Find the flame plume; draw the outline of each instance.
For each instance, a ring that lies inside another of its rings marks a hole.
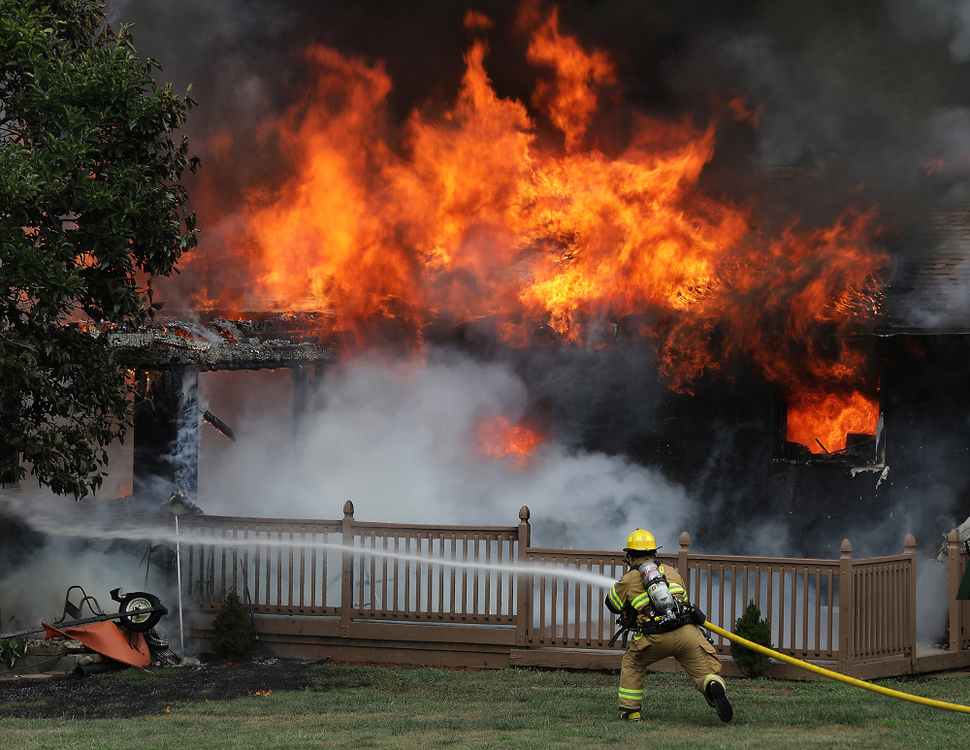
[[[868,378],[865,360],[831,338],[863,329],[873,318],[880,278],[887,261],[872,212],[849,210],[829,228],[805,230],[794,220],[777,239],[760,235],[747,208],[705,196],[697,186],[702,172],[715,153],[717,121],[698,128],[689,118],[670,121],[635,112],[623,147],[598,148],[597,124],[607,101],[614,107],[620,100],[618,64],[605,50],[588,50],[560,28],[557,10],[542,15],[534,5],[526,5],[519,24],[531,32],[526,59],[539,70],[530,105],[498,95],[486,70],[490,19],[470,12],[464,24],[474,37],[464,55],[465,71],[455,99],[445,110],[431,103],[413,111],[401,129],[393,128],[387,102],[393,85],[382,64],[351,58],[325,46],[311,46],[304,55],[315,81],[307,96],[263,128],[266,137],[275,139],[290,168],[289,176],[275,191],[254,193],[246,209],[236,254],[254,271],[250,290],[284,308],[332,310],[341,326],[356,330],[360,343],[370,344],[373,322],[391,321],[420,348],[422,330],[431,322],[493,319],[502,338],[511,345],[527,345],[536,326],[547,326],[563,343],[603,345],[611,323],[656,346],[663,375],[672,389],[686,392],[732,357],[743,358],[794,402]],[[723,114],[756,122],[761,114],[736,97],[723,105]],[[559,138],[540,137],[539,117]]]

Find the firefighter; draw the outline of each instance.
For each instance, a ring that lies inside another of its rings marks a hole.
[[[656,560],[657,547],[653,534],[639,528],[628,537],[624,560],[631,568],[610,590],[605,603],[610,611],[620,616],[619,623],[628,630],[632,639],[622,659],[619,690],[620,719],[640,722],[644,682],[648,666],[671,655],[684,667],[697,690],[701,692],[723,722],[731,722],[733,710],[725,690],[720,661],[713,646],[699,628],[707,620],[703,612],[689,602],[683,580],[676,570],[659,564]]]

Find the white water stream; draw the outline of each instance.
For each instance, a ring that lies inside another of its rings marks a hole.
[[[404,552],[319,540],[255,538],[246,539],[200,536],[184,529],[179,533],[177,524],[171,529],[154,525],[127,525],[90,519],[67,518],[63,513],[33,513],[21,506],[21,518],[32,528],[46,535],[103,541],[141,541],[156,545],[165,544],[177,549],[182,544],[197,544],[214,547],[243,550],[256,548],[333,550],[361,557],[376,557],[409,561],[455,569],[501,572],[528,576],[557,578],[609,589],[615,582],[614,578],[590,571],[559,565],[484,561],[479,559],[463,560],[412,552]]]

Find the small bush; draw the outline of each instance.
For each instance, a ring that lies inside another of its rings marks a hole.
[[[223,605],[213,621],[213,651],[231,661],[237,661],[250,652],[253,644],[253,630],[248,612],[235,592],[230,592],[226,597]]]
[[[735,622],[734,633],[739,636],[756,644],[772,649],[770,624],[766,619],[762,619],[760,610],[751,599],[742,617]],[[742,674],[748,677],[759,677],[769,669],[771,663],[769,657],[732,641],[730,647],[731,655]]]

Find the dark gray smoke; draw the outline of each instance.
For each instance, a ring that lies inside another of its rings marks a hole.
[[[945,42],[954,61],[961,64],[970,60],[970,5],[964,0],[887,0],[886,6],[891,17],[903,34],[913,42],[938,41]]]
[[[764,107],[756,147],[757,159],[772,166],[813,165],[842,170],[851,181],[879,195],[900,191],[923,196],[965,190],[967,97],[966,72],[954,50],[963,29],[922,34],[909,17],[927,18],[919,1],[899,0],[882,7],[878,4],[781,3],[744,33],[734,30],[713,33],[708,50],[714,50],[718,66],[735,72],[730,81]],[[929,180],[927,173],[935,171],[945,175]],[[692,70],[706,67],[701,61]]]
[[[717,188],[744,200],[760,193],[753,188],[763,167],[821,166],[840,181],[822,197],[807,190],[779,209],[771,191],[759,201],[762,214],[824,220],[850,203],[897,196],[959,198],[967,194],[970,90],[965,62],[970,56],[967,3],[923,0],[887,0],[883,3],[798,2],[774,3],[735,2],[645,3],[628,1],[580,2],[558,2],[562,29],[589,46],[611,51],[618,61],[624,98],[632,108],[657,114],[691,114],[702,123],[711,113],[711,101],[743,96],[757,117],[757,126],[723,123],[708,178]],[[440,0],[406,3],[373,0],[327,3],[279,0],[221,0],[213,2],[111,0],[108,9],[112,23],[133,23],[138,51],[163,63],[163,78],[182,92],[189,84],[200,105],[186,128],[229,212],[251,188],[282,177],[280,161],[272,145],[259,137],[258,124],[303,95],[306,71],[300,54],[311,41],[371,62],[383,61],[393,82],[389,116],[402,122],[416,107],[453,97],[464,68],[462,54],[469,42],[461,20],[470,7],[493,19],[487,68],[499,95],[529,103],[536,73],[525,61],[526,38],[514,30],[520,2],[493,0],[464,4]],[[233,133],[230,159],[214,158],[212,133]],[[220,230],[211,211],[199,220],[213,238]]]

